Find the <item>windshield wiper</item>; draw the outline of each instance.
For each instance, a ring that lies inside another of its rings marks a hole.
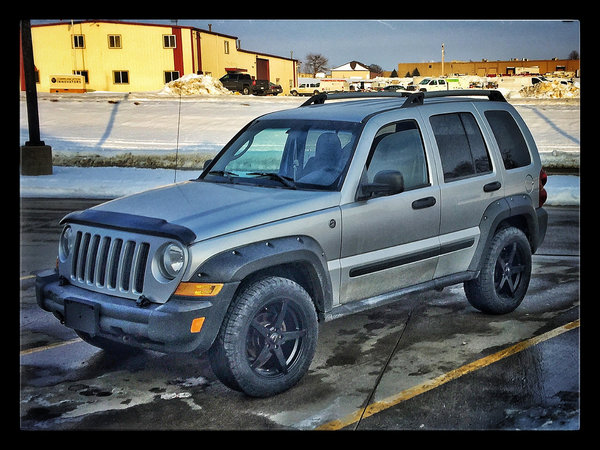
[[[216,171],[211,171],[206,174],[207,175],[211,175],[218,176],[222,177],[226,179],[228,183],[234,183],[233,178],[234,177],[239,177],[239,175],[233,172],[226,171],[220,170],[214,170]],[[214,180],[214,182],[217,182],[222,183],[222,181],[218,181]],[[205,175],[202,179],[206,179]],[[201,180],[200,176],[197,180]]]
[[[238,176],[236,173],[227,171],[219,170],[215,171],[212,171],[208,172],[208,175],[214,175],[230,177],[234,176]]]
[[[251,172],[246,175],[257,176],[265,176],[271,179],[276,180],[280,182],[284,185],[289,188],[296,189],[296,186],[292,178],[279,175],[279,174],[271,172]]]

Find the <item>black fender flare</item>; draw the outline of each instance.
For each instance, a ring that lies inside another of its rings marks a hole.
[[[308,236],[288,236],[251,243],[243,246],[228,249],[209,258],[198,267],[190,278],[190,281],[212,283],[240,282],[252,275],[267,269],[273,269],[284,266],[290,268],[302,267],[309,276],[310,290],[313,294],[316,309],[320,317],[331,308],[333,296],[332,284],[327,267],[327,261],[323,250],[317,241]]]
[[[487,248],[500,224],[504,221],[513,218],[518,218],[523,220],[526,227],[526,234],[531,246],[532,253],[536,253],[535,252],[543,240],[545,232],[545,224],[539,223],[538,213],[532,204],[529,196],[524,194],[518,194],[494,200],[486,209],[479,224],[480,234],[480,238],[468,271],[478,271],[481,266],[483,252]],[[543,231],[539,226],[543,225]]]

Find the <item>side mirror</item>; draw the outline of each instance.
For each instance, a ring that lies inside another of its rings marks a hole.
[[[203,170],[204,170],[212,163],[212,159],[210,159],[206,160],[203,164]]]
[[[404,180],[401,172],[393,170],[385,170],[379,172],[375,175],[373,183],[361,184],[357,200],[362,200],[370,198],[397,194],[404,191]]]

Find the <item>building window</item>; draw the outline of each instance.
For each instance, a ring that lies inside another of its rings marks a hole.
[[[229,43],[228,41],[224,41],[224,52],[225,54],[229,54]]]
[[[76,75],[80,75],[84,76],[85,83],[89,83],[88,72],[88,70],[73,70],[73,74]]]
[[[179,71],[165,71],[164,73],[164,77],[165,83],[168,83],[177,79],[180,77]]]
[[[85,44],[84,35],[73,35],[72,38],[72,48],[85,48]]]
[[[174,35],[163,35],[163,47],[166,48],[176,48],[176,36]]]
[[[116,48],[120,49],[121,47],[121,36],[119,35],[108,35],[108,47],[111,48]]]
[[[129,82],[128,75],[128,71],[113,71],[113,76],[114,84],[128,84]]]

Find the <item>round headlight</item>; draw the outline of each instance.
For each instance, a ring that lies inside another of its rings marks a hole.
[[[161,260],[161,268],[165,277],[169,279],[174,279],[182,269],[184,265],[185,259],[184,249],[179,245],[175,243],[170,243],[163,249]]]
[[[75,233],[70,226],[67,225],[63,230],[60,237],[59,242],[59,256],[60,260],[64,262],[70,255],[73,248]]]

